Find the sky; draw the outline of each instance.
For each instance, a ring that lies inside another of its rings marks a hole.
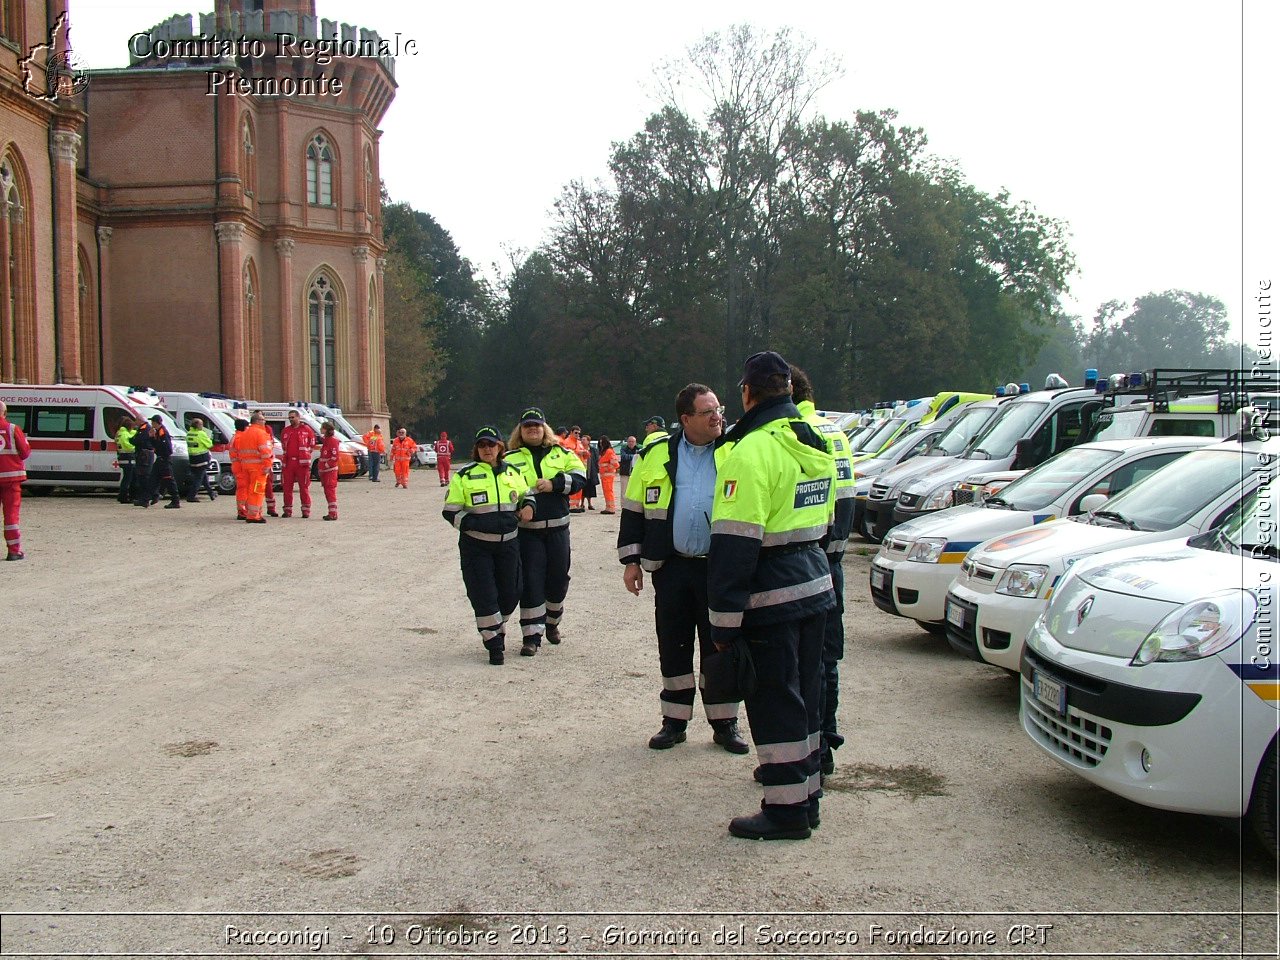
[[[827,119],[851,119],[858,109],[896,109],[899,123],[924,129],[933,153],[956,161],[972,183],[992,193],[1000,189],[1069,225],[1078,268],[1064,303],[1068,311],[1090,321],[1101,304],[1177,287],[1216,296],[1226,304],[1237,335],[1253,347],[1260,336],[1258,291],[1280,268],[1273,225],[1278,221],[1275,38],[1280,35],[1280,4],[1267,0],[1215,3],[1178,0],[904,0],[898,4],[864,0],[650,0],[641,6],[584,2],[449,4],[411,0],[316,0],[318,16],[416,40],[417,51],[396,61],[397,96],[382,124],[381,174],[391,197],[433,215],[475,267],[489,276],[547,238],[552,206],[567,182],[606,177],[611,143],[631,138],[656,108],[654,70],[706,35],[745,22],[769,32],[785,27],[843,63],[843,73],[814,103]],[[209,12],[214,0],[184,8],[179,0],[71,0],[72,45],[79,63],[92,68],[125,66],[129,36],[178,13]]]

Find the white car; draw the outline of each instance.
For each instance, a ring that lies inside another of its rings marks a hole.
[[[415,459],[420,466],[433,467],[437,466],[437,454],[432,444],[421,443],[417,445]]]
[[[1261,440],[1220,442],[1188,454],[1109,500],[1085,516],[1051,521],[979,544],[962,562],[960,572],[947,593],[945,612],[947,640],[962,653],[1017,672],[1024,639],[1051,596],[1057,582],[1076,561],[1101,552],[1155,541],[1184,539],[1220,525],[1239,503],[1267,479],[1268,466],[1280,453],[1280,438]]]
[[[1189,452],[1219,442],[1210,438],[1169,437],[1090,443],[1071,448],[1021,476],[982,503],[951,508],[919,517],[891,530],[872,565],[870,575],[871,596],[878,607],[888,613],[917,620],[929,632],[943,634],[946,594],[969,550],[987,539],[1086,511],[1089,498],[1113,496]]]
[[[1107,790],[1146,806],[1214,816],[1246,817],[1271,855],[1277,854],[1277,735],[1280,700],[1280,663],[1276,643],[1278,529],[1272,491],[1265,487],[1219,530],[1193,537],[1110,552],[1076,564],[1028,635],[1021,665],[1021,725],[1031,739],[1057,762]]]

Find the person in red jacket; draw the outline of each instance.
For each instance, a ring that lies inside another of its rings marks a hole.
[[[7,421],[7,406],[0,400],[0,504],[2,508],[4,539],[7,550],[6,561],[22,560],[25,556],[21,549],[19,527],[21,496],[21,485],[26,479],[24,461],[29,457],[31,449],[23,431],[16,425]]]
[[[283,518],[292,517],[294,484],[297,484],[302,518],[308,518],[311,511],[311,496],[309,490],[312,455],[316,440],[315,434],[310,426],[301,422],[300,415],[295,409],[288,412],[288,425],[282,430],[281,439],[284,455],[282,474],[283,500]]]
[[[322,442],[318,468],[319,476],[328,506],[328,512],[323,519],[327,521],[334,521],[338,519],[337,508],[337,489],[339,473],[339,443],[331,423],[325,422],[322,426]]]
[[[445,487],[449,486],[451,473],[451,458],[454,451],[454,445],[449,441],[447,432],[441,431],[438,439],[434,444],[434,448],[437,455],[437,468],[440,481],[440,486]]]

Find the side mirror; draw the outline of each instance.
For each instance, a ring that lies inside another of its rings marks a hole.
[[[1030,438],[1025,438],[1017,441],[1015,448],[1015,455],[1010,470],[1026,470],[1038,465],[1034,452],[1035,442]]]
[[[1092,494],[1083,498],[1079,503],[1081,513],[1088,513],[1098,508],[1109,499],[1107,495],[1103,494]]]

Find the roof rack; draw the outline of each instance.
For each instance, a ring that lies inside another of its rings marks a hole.
[[[1270,393],[1280,395],[1280,373],[1261,373],[1240,369],[1213,369],[1167,368],[1127,374],[1115,374],[1098,380],[1099,394],[1102,398],[1104,408],[1116,405],[1117,397],[1135,398],[1140,396],[1153,403],[1153,412],[1169,413],[1171,401],[1189,397],[1216,397],[1217,413],[1233,413],[1250,403],[1252,393]]]

